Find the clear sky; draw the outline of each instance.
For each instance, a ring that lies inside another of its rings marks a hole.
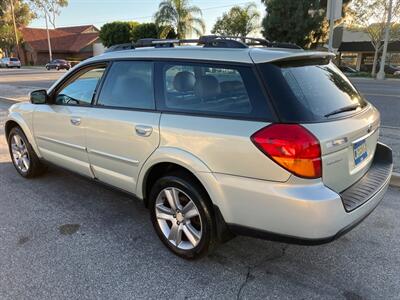
[[[151,22],[154,14],[157,10],[160,0],[69,0],[69,4],[67,8],[62,9],[61,13],[57,20],[57,27],[92,24],[100,28],[105,23],[118,20],[125,21],[134,20],[140,22]],[[223,12],[228,11],[233,5],[240,5],[242,6],[251,1],[231,0],[192,0],[191,4],[200,7],[203,11],[203,17],[206,23],[206,33],[209,33],[216,20]],[[45,27],[44,19],[36,19],[29,25],[32,27]],[[264,8],[260,0],[253,1],[258,7],[262,16],[264,15]]]

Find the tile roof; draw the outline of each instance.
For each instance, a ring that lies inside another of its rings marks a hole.
[[[66,52],[77,53],[82,49],[96,41],[98,39],[99,33],[97,28],[91,25],[86,26],[66,27],[51,29],[49,31],[51,42],[53,52]],[[40,52],[43,51],[48,51],[47,31],[43,29],[25,27],[21,29],[24,42],[36,51]]]

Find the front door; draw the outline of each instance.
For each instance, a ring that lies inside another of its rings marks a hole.
[[[86,131],[87,149],[91,166],[96,178],[102,181],[127,191],[135,193],[138,174],[143,164],[159,145],[159,129],[160,113],[155,111],[153,80],[153,63],[137,61],[117,61],[112,64],[105,80],[94,107],[85,117],[87,130]]]
[[[39,150],[44,159],[55,164],[87,176],[93,176],[90,167],[86,147],[85,131],[86,125],[86,116],[91,109],[90,107],[98,84],[105,70],[105,66],[98,66],[85,69],[74,75],[51,96],[53,104],[45,105],[38,105],[34,113],[33,122],[34,133]]]

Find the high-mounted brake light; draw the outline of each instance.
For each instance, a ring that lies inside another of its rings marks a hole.
[[[310,132],[305,128],[300,125],[294,124],[272,124],[260,130],[251,136],[252,142],[265,154],[281,166],[297,176],[305,178],[320,178],[322,175],[321,150],[318,139]]]

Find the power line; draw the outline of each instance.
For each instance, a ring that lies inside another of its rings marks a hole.
[[[127,19],[109,20],[105,20],[94,22],[90,22],[70,24],[59,24],[58,27],[79,26],[83,25],[87,25],[89,23],[96,25],[97,24],[101,24],[106,23],[112,21],[127,21],[140,20],[149,19],[153,18],[153,14],[149,16],[134,17]],[[226,8],[231,7],[244,5],[249,3],[249,1],[245,2],[237,3],[234,4],[228,5],[215,6],[203,8],[200,9],[203,11],[211,10],[215,9]],[[117,2],[115,1],[102,1],[102,3],[111,3],[115,4]],[[85,0],[88,2],[86,3],[92,3],[92,1]],[[94,4],[97,1],[93,1]]]

